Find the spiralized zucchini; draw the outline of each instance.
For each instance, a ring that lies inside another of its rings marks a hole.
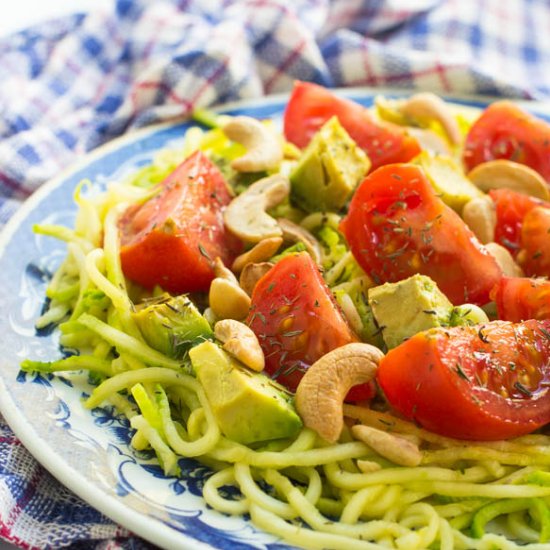
[[[37,226],[36,231],[68,242],[67,256],[50,282],[47,292],[51,307],[37,322],[37,327],[59,322],[62,345],[78,349],[80,354],[51,362],[23,361],[22,370],[48,372],[88,369],[100,382],[84,405],[90,409],[108,401],[128,417],[135,432],[131,443],[135,449],[153,448],[166,474],[178,475],[178,457],[195,457],[214,469],[203,490],[204,501],[220,512],[239,516],[248,513],[256,526],[298,546],[309,548],[360,549],[396,548],[406,550],[434,548],[487,550],[520,548],[546,549],[550,541],[550,436],[535,435],[508,441],[475,444],[438,436],[386,413],[348,405],[344,409],[347,418],[417,441],[424,457],[419,467],[397,467],[362,443],[353,440],[346,429],[339,443],[329,446],[306,428],[293,440],[274,443],[255,449],[228,440],[221,434],[202,387],[192,375],[188,359],[175,360],[148,346],[132,318],[133,305],[144,293],[126,282],[120,266],[117,220],[128,203],[147,200],[152,186],[177,164],[176,155],[164,152],[153,166],[142,169],[133,180],[112,185],[100,193],[87,181],[74,193],[78,208],[75,230],[54,226]],[[313,214],[302,222],[311,231],[327,226],[324,256],[331,284],[348,285],[365,277],[335,238],[336,217]],[[187,134],[184,155],[199,146],[218,154],[232,150],[216,129],[208,134],[195,129]],[[220,488],[234,485],[242,496],[236,500]]]

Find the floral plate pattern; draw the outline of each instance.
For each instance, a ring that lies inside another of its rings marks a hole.
[[[178,147],[188,122],[151,127],[120,138],[90,154],[65,173],[41,188],[17,213],[0,236],[0,302],[3,314],[0,318],[0,410],[16,434],[33,455],[62,483],[104,514],[146,539],[164,548],[212,548],[225,549],[248,548],[277,550],[290,547],[253,526],[248,517],[228,517],[207,507],[201,496],[202,486],[211,472],[194,460],[180,459],[181,478],[165,477],[151,454],[134,452],[130,447],[131,429],[127,420],[109,407],[85,410],[81,399],[91,391],[86,375],[68,374],[61,377],[21,373],[18,366],[23,359],[51,360],[61,356],[55,331],[35,331],[34,322],[42,311],[47,281],[65,255],[65,245],[55,239],[33,234],[32,225],[38,223],[53,223],[73,226],[76,209],[72,196],[76,185],[83,179],[101,183],[119,179],[150,161],[158,150],[167,147]],[[285,97],[275,97],[225,107],[223,113],[280,119],[285,105]],[[373,93],[367,90],[347,90],[346,95],[366,105],[372,105]],[[466,100],[467,105],[482,107],[483,103]]]

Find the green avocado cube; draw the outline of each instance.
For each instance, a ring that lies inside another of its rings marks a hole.
[[[436,327],[449,325],[449,320],[453,305],[439,289],[432,279],[424,275],[416,274],[404,280],[394,283],[388,283],[368,289],[368,302],[382,334],[383,339],[388,349],[394,348],[408,338],[421,331]]]
[[[291,197],[300,207],[309,212],[339,210],[344,206],[360,181],[370,168],[370,162],[363,150],[359,148],[347,132],[341,125],[336,117],[331,117],[314,136],[309,144],[303,152],[297,165],[290,174],[291,190]]]
[[[185,295],[173,297],[168,294],[164,294],[158,297],[147,300],[137,306],[133,316],[146,342],[153,348],[173,358],[181,358],[190,347],[200,341],[208,339],[213,337],[213,332],[208,322],[189,298]]]
[[[244,444],[249,444],[296,436],[302,427],[302,422],[294,408],[291,395],[265,375],[247,369],[213,342],[205,342],[189,350],[189,354],[194,371],[206,394],[207,399],[223,434],[229,439]]]
[[[414,163],[421,166],[435,191],[445,203],[459,213],[461,213],[463,208],[466,203],[475,198],[484,196],[484,193],[477,188],[464,174],[461,168],[453,158],[439,155],[433,156],[426,152],[423,152],[414,159]]]

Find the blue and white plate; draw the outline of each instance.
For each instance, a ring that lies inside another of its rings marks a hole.
[[[108,407],[87,411],[82,404],[82,395],[91,391],[84,375],[51,376],[20,373],[19,364],[23,359],[50,360],[60,357],[56,333],[37,333],[33,324],[43,308],[48,279],[62,260],[66,251],[64,244],[54,239],[34,234],[31,227],[36,223],[53,223],[73,226],[76,209],[72,197],[76,185],[84,178],[98,183],[117,180],[150,161],[159,149],[178,146],[189,123],[179,123],[152,127],[118,139],[91,153],[69,170],[44,186],[24,204],[0,236],[0,351],[0,410],[16,434],[37,460],[61,482],[102,513],[146,539],[164,548],[275,549],[289,548],[273,537],[255,528],[246,517],[228,517],[207,507],[201,497],[202,486],[210,471],[193,460],[181,459],[182,478],[165,477],[152,456],[130,450],[130,424]],[[231,105],[221,110],[225,113],[280,119],[285,105],[285,97],[271,97],[263,100]],[[348,90],[345,95],[371,106],[373,99],[373,90]],[[483,102],[463,101],[464,105],[483,107]]]

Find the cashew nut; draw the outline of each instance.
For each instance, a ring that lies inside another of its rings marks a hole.
[[[528,166],[508,160],[502,159],[482,163],[477,166],[467,174],[468,178],[482,191],[487,192],[492,189],[507,188],[519,193],[528,195],[545,200],[550,200],[550,192],[547,184],[543,177],[537,172]]]
[[[425,92],[416,94],[405,100],[398,103],[397,108],[402,114],[411,119],[421,123],[430,120],[435,120],[439,122],[443,128],[450,142],[455,145],[461,143],[461,134],[457,121],[446,102],[438,96],[429,92]]]
[[[239,281],[240,286],[248,295],[252,295],[253,290],[260,278],[268,272],[272,268],[274,264],[270,262],[262,262],[258,263],[250,263],[245,266],[241,273]]]
[[[246,366],[255,371],[261,372],[265,365],[265,360],[263,351],[255,334],[248,326],[238,321],[231,319],[225,319],[217,322],[214,327],[214,331],[215,337],[223,343],[223,349],[235,357]]]
[[[263,262],[269,259],[276,254],[277,251],[283,242],[282,237],[272,237],[270,238],[264,239],[259,242],[252,248],[248,251],[238,256],[233,263],[232,270],[237,273],[241,272],[247,264]]]
[[[510,277],[523,277],[524,275],[522,268],[518,265],[508,250],[499,244],[494,242],[490,242],[484,245],[488,252],[494,257],[505,276]]]
[[[227,268],[223,262],[220,257],[216,257],[214,261],[213,270],[214,268],[214,274],[216,278],[220,278],[225,279],[231,282],[237,283],[237,280],[234,274],[231,270]]]
[[[209,291],[209,306],[217,319],[244,319],[248,313],[251,303],[250,298],[246,292],[241,288],[235,276],[223,263],[219,257],[214,261],[214,272],[216,276],[211,283]]]
[[[236,116],[229,120],[223,127],[223,131],[228,138],[243,145],[248,150],[244,155],[232,161],[231,166],[236,170],[242,172],[255,172],[273,169],[277,167],[281,162],[283,158],[283,149],[281,141],[278,135],[264,124],[253,118],[245,116]]]
[[[321,437],[330,442],[336,442],[339,438],[344,427],[343,414],[343,401],[350,388],[356,385],[370,381],[375,377],[379,362],[384,354],[377,348],[371,345],[363,343],[351,343],[335,349],[323,356],[307,369],[297,388],[295,400],[297,410],[305,425],[318,433]]]
[[[282,231],[276,220],[267,214],[266,210],[272,208],[281,202],[288,196],[290,189],[289,179],[279,174],[260,179],[231,201],[224,213],[225,227],[235,235],[245,241],[255,243],[268,238],[282,236]]]
[[[462,218],[483,245],[494,240],[496,223],[496,211],[495,204],[489,196],[475,198],[466,203],[462,212]]]
[[[284,240],[294,242],[302,242],[305,246],[307,251],[312,257],[316,264],[321,264],[321,251],[320,246],[316,238],[306,229],[285,218],[279,218],[277,221],[281,228]]]
[[[416,444],[403,438],[369,426],[363,425],[356,425],[351,428],[352,433],[356,439],[362,441],[383,457],[398,465],[410,467],[418,466],[421,462],[422,458],[422,453]]]

